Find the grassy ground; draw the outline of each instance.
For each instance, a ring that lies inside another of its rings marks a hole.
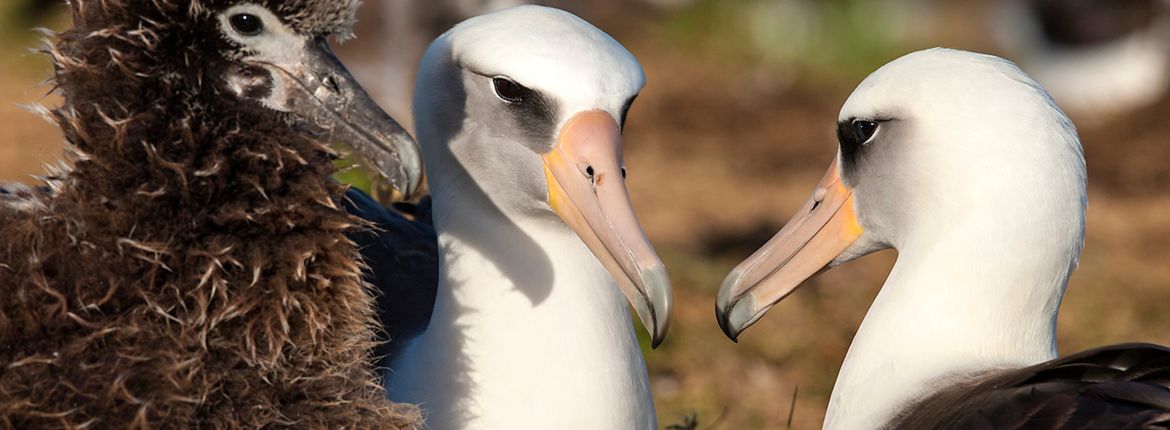
[[[896,255],[881,253],[826,273],[774,309],[735,344],[725,339],[714,321],[713,298],[721,279],[732,267],[774,233],[811,190],[834,154],[833,126],[839,106],[863,74],[908,49],[943,44],[985,50],[976,30],[960,26],[936,38],[899,34],[883,36],[844,47],[825,48],[833,29],[805,34],[806,51],[833,49],[835,53],[806,61],[800,51],[774,53],[767,49],[743,49],[742,42],[753,33],[733,27],[743,12],[708,3],[673,14],[645,14],[608,21],[605,27],[642,59],[651,82],[630,114],[626,145],[631,192],[640,217],[673,274],[677,304],[671,336],[659,350],[647,352],[662,424],[679,423],[696,413],[700,429],[783,428],[788,418],[794,392],[798,389],[792,427],[806,430],[820,425],[837,370],[851,338]],[[1164,163],[1170,156],[1170,101],[1148,110],[1081,131],[1090,168],[1090,205],[1087,242],[1080,269],[1073,279],[1059,321],[1061,348],[1064,353],[1102,344],[1131,341],[1170,342],[1170,169]],[[44,60],[21,54],[33,41],[8,38],[0,42],[0,180],[26,179],[60,155],[60,137],[54,128],[14,104],[36,102],[47,89],[34,87],[48,72]],[[856,0],[839,0],[833,26],[855,26],[868,15],[849,8]],[[962,1],[938,13],[942,16],[970,17]],[[766,32],[770,44],[781,44],[785,34]]]

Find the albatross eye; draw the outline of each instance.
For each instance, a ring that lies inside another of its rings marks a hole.
[[[493,79],[493,88],[497,96],[502,100],[508,103],[519,103],[524,101],[528,89],[507,78],[498,77]]]
[[[852,123],[857,141],[864,144],[869,142],[876,133],[879,127],[878,122],[857,120]]]
[[[229,19],[232,29],[243,36],[254,36],[260,34],[263,30],[263,22],[258,16],[251,14],[242,13],[233,15]]]

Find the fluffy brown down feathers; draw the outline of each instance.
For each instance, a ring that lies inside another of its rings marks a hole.
[[[416,409],[389,404],[369,364],[373,324],[372,299],[361,280],[357,249],[343,235],[358,223],[334,205],[343,188],[329,180],[334,155],[320,143],[295,130],[288,118],[228,95],[216,75],[230,65],[222,54],[227,42],[209,35],[213,12],[233,2],[205,0],[72,0],[74,28],[58,35],[48,49],[55,67],[54,81],[66,101],[52,113],[69,143],[73,167],[61,169],[45,190],[23,189],[0,195],[0,427],[20,429],[189,428],[410,428],[419,421]],[[318,34],[345,34],[357,1],[267,1],[255,2],[273,7],[298,29]]]

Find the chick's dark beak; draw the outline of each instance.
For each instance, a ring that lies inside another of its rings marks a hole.
[[[346,146],[378,172],[405,198],[413,196],[418,190],[423,178],[423,166],[419,149],[413,138],[392,118],[375,103],[335,55],[324,38],[307,40],[300,61],[293,64],[263,64],[262,67],[273,69],[273,87],[265,102],[278,109],[292,113],[324,131],[329,142]]]

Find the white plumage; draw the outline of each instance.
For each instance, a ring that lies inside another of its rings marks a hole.
[[[567,12],[536,6],[522,6],[467,20],[436,40],[423,59],[415,99],[416,127],[429,172],[440,251],[440,284],[431,326],[394,360],[387,386],[392,400],[420,404],[431,429],[653,429],[657,427],[647,373],[625,299],[654,315],[647,323],[659,341],[664,334],[670,287],[650,275],[663,275],[660,262],[641,265],[637,261],[658,261],[633,246],[646,240],[622,228],[637,222],[616,212],[622,208],[608,205],[603,194],[624,183],[611,160],[559,170],[551,158],[571,151],[566,123],[586,119],[615,128],[646,79],[637,60],[610,36]],[[594,229],[582,228],[552,200],[563,194],[569,197]],[[523,102],[508,102],[501,79],[526,88]],[[599,258],[610,258],[642,268],[636,274],[600,264]],[[569,181],[587,181],[595,196],[574,195]],[[601,216],[588,214],[591,204],[575,198],[600,199]],[[606,251],[582,241],[599,238]],[[616,233],[623,245],[604,242]]]

